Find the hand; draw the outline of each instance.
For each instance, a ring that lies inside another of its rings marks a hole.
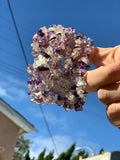
[[[90,58],[90,62],[94,64],[98,68],[94,70],[90,71],[89,71],[85,74],[85,78],[87,83],[86,91],[89,92],[96,92],[97,90],[98,96],[98,97],[102,103],[103,103],[108,106],[107,107],[106,112],[109,120],[112,124],[120,129],[120,45],[113,48],[105,48],[93,47],[92,52]]]

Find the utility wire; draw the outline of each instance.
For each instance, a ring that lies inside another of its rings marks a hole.
[[[5,54],[3,53],[8,54],[10,55],[8,56],[13,56],[17,58],[22,59],[22,57],[16,54],[14,54],[8,50],[5,49],[0,47],[0,49],[2,52],[1,53]]]
[[[16,42],[12,41],[10,41],[12,40],[5,37],[2,35],[0,35],[0,39],[4,40],[11,43],[13,45],[17,46],[18,44]],[[30,50],[30,48],[26,47],[27,45],[25,43],[25,48],[28,50]],[[0,32],[0,34],[1,34],[1,33]]]
[[[25,52],[22,42],[22,41],[19,34],[17,26],[15,20],[12,10],[9,0],[7,0],[8,5],[10,12],[14,25],[18,38],[20,44],[23,54],[26,64],[28,67],[28,62]]]
[[[16,35],[12,33],[15,33],[12,31],[11,33],[7,28],[6,30],[8,31],[3,30],[5,29],[5,27],[1,27],[0,25],[0,30],[3,35],[7,35],[7,37],[12,37],[10,38],[15,39],[16,37]]]
[[[7,24],[6,25],[4,25],[0,23],[0,30],[1,30],[1,35],[3,33],[3,35],[6,35],[7,37],[10,37],[8,36],[9,33],[11,36],[10,38],[12,38],[13,39],[13,37],[16,37],[15,30],[14,30],[10,28],[10,24],[9,24],[9,27],[6,27]],[[29,37],[30,39],[33,39],[31,38],[30,34],[28,34],[29,33],[29,31],[28,32],[24,32],[22,31],[25,36],[26,33],[27,37]],[[3,33],[3,32],[5,32]],[[5,34],[4,34],[5,33]]]
[[[47,121],[46,117],[42,108],[41,105],[39,105],[40,107],[41,112],[44,118],[44,120],[46,124],[47,128],[49,132],[49,134],[51,138],[51,140],[53,144],[56,151],[57,155],[59,155],[58,151],[53,138],[52,134]]]
[[[2,9],[6,9],[7,10],[8,9],[1,1],[0,6]]]
[[[46,126],[49,133],[49,134],[51,138],[51,140],[53,144],[56,151],[57,155],[59,155],[50,128],[49,128],[48,122],[47,122],[46,116],[45,116],[44,112],[41,106],[41,105],[39,105],[40,107],[39,107],[41,111],[41,113],[42,113]],[[6,72],[11,72],[12,70],[10,70],[10,68],[6,66],[2,70],[6,71]],[[17,74],[17,72],[12,72],[14,74],[17,76],[25,80],[24,78],[21,76],[21,74],[20,75]],[[1,69],[1,65],[0,65],[0,69]],[[5,69],[8,69],[8,70]],[[9,71],[8,70],[9,70]]]
[[[100,114],[97,113],[90,110],[85,110],[84,112],[90,116],[93,116],[103,121],[105,120],[105,117]],[[25,80],[25,76],[24,78],[22,77],[19,76],[21,75],[17,75],[19,74],[11,69],[8,68],[10,67],[6,67],[2,69],[0,65],[0,69],[1,69],[8,73],[11,73],[16,76],[24,80]],[[6,79],[2,77],[0,80],[8,81],[8,83],[11,83],[10,84],[15,86],[15,83],[14,82],[10,82],[9,80],[10,79]],[[99,112],[102,111],[101,109]],[[26,89],[27,89],[27,88],[26,87]],[[42,113],[42,110],[41,111]],[[46,120],[46,117],[45,118]],[[47,126],[47,125],[46,124],[46,126]]]
[[[19,87],[20,88],[24,87],[25,88],[27,89],[26,84],[25,83],[23,84],[23,82],[25,81],[25,78],[24,81],[21,80],[20,81],[16,81],[16,78],[15,81],[14,80],[12,76],[12,79],[10,79],[11,78],[9,75],[7,78],[1,77],[1,79],[0,79],[0,83],[4,82],[3,83],[6,82],[8,85],[10,85],[10,86]],[[6,70],[5,72],[7,72]],[[8,73],[9,73],[9,70]],[[22,82],[22,83],[21,83]]]
[[[5,37],[2,35],[0,35],[0,39],[4,40],[11,43],[13,45],[17,46],[18,44],[16,42],[12,41],[10,41],[12,40]]]
[[[23,77],[24,76],[26,75],[25,71],[15,66],[0,60],[0,67],[2,64],[3,67],[6,66],[10,67],[15,70],[17,70],[17,73],[18,71],[22,73]]]
[[[4,20],[2,21],[6,21],[10,23],[12,22],[7,18],[0,15],[0,18]]]
[[[29,28],[24,27],[21,25],[18,26],[23,30],[23,31],[32,32],[33,32],[33,30]],[[1,19],[6,22],[11,23],[11,21],[7,18],[0,15],[0,19]],[[27,32],[25,32],[25,33],[26,33]]]
[[[10,23],[9,21],[8,27],[5,25],[0,23],[0,28],[2,28],[5,33],[6,33],[7,30],[7,34],[10,33],[8,34],[13,34],[14,32],[14,30],[10,28]],[[20,30],[21,28],[23,33],[24,33],[24,36],[26,34],[28,38],[28,35],[31,39],[31,35],[27,33],[32,32],[33,32],[31,29],[31,31],[25,28],[25,29],[20,26]],[[1,30],[2,29],[0,29],[0,30]],[[23,32],[23,31],[24,31],[25,32]]]
[[[6,30],[11,32],[12,35],[14,32],[14,30],[10,28],[10,24],[7,28],[7,26],[0,23],[0,27],[2,28],[3,26],[3,29],[7,29]]]
[[[9,0],[7,0],[9,8],[12,18],[15,28],[17,34],[20,44],[24,57],[27,67],[28,65],[28,61],[25,53],[24,48],[22,44],[22,42],[18,31],[14,16],[12,10]],[[45,115],[43,110],[42,109],[41,105],[39,105],[43,116],[45,122],[50,136],[55,149],[58,156],[58,153],[56,145],[55,145],[53,137],[50,129]]]
[[[16,76],[24,80],[25,80],[25,76],[24,78],[20,73],[20,75],[16,72],[12,70],[10,70],[10,68],[6,66],[7,67],[2,67],[0,64],[0,70],[10,73],[14,74]]]

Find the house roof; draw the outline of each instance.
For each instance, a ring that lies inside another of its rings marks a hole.
[[[120,160],[120,151],[115,151],[111,152],[105,152],[99,155],[94,156],[83,159],[86,160]]]
[[[8,104],[1,98],[0,99],[0,112],[13,122],[15,125],[19,127],[19,131],[18,135],[22,135],[20,134],[26,133],[37,132],[37,131],[31,123],[27,120],[19,113]]]

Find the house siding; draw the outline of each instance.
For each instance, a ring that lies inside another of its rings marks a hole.
[[[14,151],[14,147],[15,147],[18,134],[19,128],[12,122],[0,112],[0,160],[12,160],[13,155]]]

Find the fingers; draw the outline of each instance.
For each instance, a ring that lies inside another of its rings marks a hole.
[[[115,57],[115,61],[120,61],[120,45],[118,46],[116,46],[115,54],[114,59]]]
[[[111,123],[112,124],[120,129],[120,82],[117,83],[116,83],[106,86],[102,87],[99,89],[98,90],[98,97],[102,102],[103,103],[107,105],[108,106],[106,110],[106,113],[108,118]]]
[[[106,105],[108,105],[112,103],[120,101],[120,83],[116,83],[109,85],[99,88],[97,94],[98,92],[98,97],[100,101]]]
[[[101,67],[100,67],[97,69],[90,71],[87,72],[84,77],[85,77],[85,79],[87,83],[86,89],[84,89],[88,92],[95,92],[102,86],[108,85],[116,82],[120,80],[120,62],[116,62],[118,63],[114,63],[107,66]]]
[[[109,120],[111,123],[112,124],[120,129],[120,82],[112,84],[111,85],[105,86],[99,89],[98,90],[98,97],[102,102],[103,103],[107,105],[108,105],[108,106],[106,110],[107,116]]]
[[[118,103],[113,103],[109,105],[108,106],[106,112],[109,120],[112,124],[120,129],[120,102],[116,102]]]
[[[92,49],[92,51],[89,59],[90,59],[91,64],[92,63],[97,67],[108,65],[111,63],[113,63],[119,61],[120,61],[120,45],[117,45],[119,46],[115,46],[114,48],[107,48],[95,47],[95,45]]]
[[[98,91],[98,97],[104,104],[108,105],[106,112],[109,120],[112,124],[120,129],[120,45],[113,48],[106,48],[93,47],[90,58],[90,62],[93,63],[96,67],[100,67],[99,68],[93,71],[88,71],[85,76],[85,77],[87,84],[86,91],[89,92],[93,92]]]
[[[105,48],[95,47],[95,45],[92,49],[92,51],[89,59],[91,63],[95,65],[97,67],[104,66],[105,64],[104,65],[105,61],[103,60],[107,60],[106,59],[109,54],[109,52],[110,54],[113,49],[114,48]]]

